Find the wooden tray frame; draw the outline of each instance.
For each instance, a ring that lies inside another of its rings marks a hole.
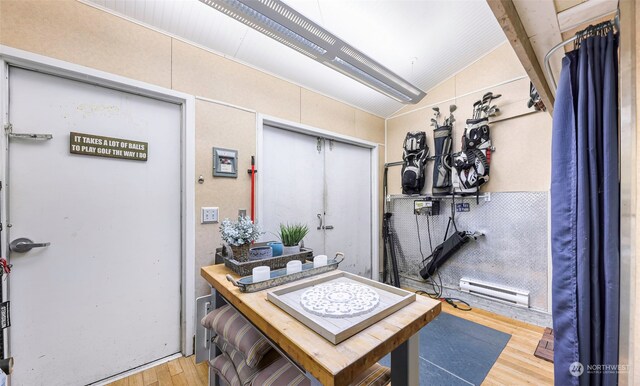
[[[358,276],[347,272],[340,271],[320,278],[308,280],[288,287],[267,292],[267,299],[285,311],[293,317],[332,343],[337,344],[343,341],[392,314],[402,308],[415,301],[416,297],[415,293],[391,286],[369,279]],[[334,280],[340,278],[347,278],[375,288],[381,291],[385,291],[395,295],[401,296],[401,299],[395,303],[385,308],[375,312],[368,318],[350,326],[337,333],[334,333],[297,310],[281,299],[281,296],[293,292],[329,281]]]

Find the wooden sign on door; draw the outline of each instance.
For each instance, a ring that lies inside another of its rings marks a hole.
[[[93,135],[74,132],[70,132],[70,153],[76,154],[103,157],[125,159],[141,161],[147,161],[148,157],[148,143],[117,138]]]

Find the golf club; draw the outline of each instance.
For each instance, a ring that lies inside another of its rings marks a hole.
[[[480,99],[473,104],[473,118],[476,119],[477,119],[478,113],[478,108],[481,103],[482,103]]]
[[[436,127],[438,127],[437,121],[440,116],[440,112],[439,107],[433,107],[434,115],[436,122]]]
[[[491,92],[489,92],[482,96],[482,103],[480,107],[480,113],[481,113],[487,109],[493,95]]]
[[[492,95],[490,99],[489,100],[489,104],[488,109],[490,110],[492,106],[491,105],[492,101],[497,99],[501,97],[502,95],[500,94],[496,94],[498,95]]]

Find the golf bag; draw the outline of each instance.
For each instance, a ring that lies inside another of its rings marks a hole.
[[[434,129],[434,139],[435,157],[433,169],[433,174],[432,193],[434,196],[443,195],[447,195],[451,193],[452,184],[451,179],[451,167],[452,131],[452,126],[441,126]]]
[[[534,106],[536,111],[546,111],[546,107],[542,101],[540,96],[537,90],[533,84],[534,83],[530,82],[530,98],[528,102],[527,103],[527,107],[530,108]]]
[[[455,231],[451,236],[446,239],[443,243],[434,248],[431,261],[426,266],[420,270],[421,277],[426,280],[434,274],[440,266],[441,266],[467,243],[473,238],[465,232],[459,231]]]
[[[425,182],[425,165],[429,150],[426,141],[426,132],[408,132],[405,138],[404,144],[403,159],[404,163],[402,167],[402,194],[420,194]]]
[[[463,195],[473,195],[479,192],[480,187],[489,181],[490,162],[491,152],[491,142],[490,131],[488,123],[488,118],[484,118],[467,120],[465,130],[462,139],[462,151],[457,153],[453,154],[453,186],[455,193]]]

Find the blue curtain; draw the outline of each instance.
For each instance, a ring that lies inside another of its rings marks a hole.
[[[610,27],[596,26],[578,39],[579,48],[565,55],[554,107],[552,145],[551,218],[552,278],[552,307],[555,339],[554,348],[555,385],[616,385],[618,379],[615,367],[618,363],[619,315],[619,222],[620,218],[618,144],[617,37]]]

